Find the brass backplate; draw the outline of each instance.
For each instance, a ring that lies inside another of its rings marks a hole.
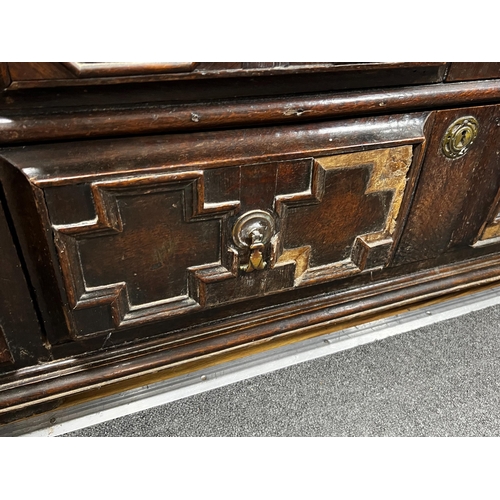
[[[449,158],[458,158],[465,155],[477,136],[479,125],[477,120],[472,116],[465,116],[454,121],[448,128],[443,138],[442,145],[442,151],[445,156]]]
[[[275,229],[275,222],[270,213],[262,210],[252,210],[242,215],[236,222],[233,228],[232,234],[234,243],[241,249],[248,248],[251,246],[251,236],[253,231],[258,231],[260,235],[260,243],[266,244],[270,241]]]

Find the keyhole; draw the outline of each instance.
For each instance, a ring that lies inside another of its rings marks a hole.
[[[460,131],[459,131],[455,137],[454,141],[454,146],[456,150],[461,150],[467,146],[470,143],[471,133],[470,129],[466,128],[465,128]]]
[[[459,143],[459,147],[462,147],[466,145],[467,139],[467,130],[463,130],[461,134],[461,138]]]
[[[464,130],[462,130],[462,137],[460,138],[460,142],[458,144],[461,148],[464,147],[465,143],[465,135],[468,133]]]

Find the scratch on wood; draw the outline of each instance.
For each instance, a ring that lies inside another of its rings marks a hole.
[[[288,116],[293,115],[299,116],[306,113],[312,112],[312,110],[305,110],[301,108],[296,109],[294,108],[286,108],[283,114]]]
[[[101,349],[103,349],[110,338],[112,334],[112,332],[110,332],[106,337],[104,340],[103,345],[102,343]]]

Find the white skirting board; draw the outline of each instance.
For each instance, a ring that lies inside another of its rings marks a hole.
[[[314,359],[426,326],[495,305],[500,304],[500,286],[487,290],[409,311],[361,325],[281,347],[146,386],[71,407],[46,413],[42,415],[0,427],[0,436],[22,436],[41,437],[56,436],[134,413],[217,388],[306,361]]]

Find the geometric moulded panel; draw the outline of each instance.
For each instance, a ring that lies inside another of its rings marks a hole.
[[[67,299],[66,317],[73,337],[89,336],[184,314],[194,311],[345,277],[386,266],[393,247],[393,239],[412,155],[411,145],[349,154],[201,170],[137,175],[133,177],[90,181],[81,188],[83,221],[75,210],[72,220],[58,213],[51,201],[64,186],[51,187],[46,198]],[[231,233],[239,217],[252,212],[265,213],[275,222],[268,243],[262,246],[263,267],[251,273],[245,272],[248,255],[236,243]]]
[[[487,222],[484,224],[479,236],[474,245],[475,247],[479,247],[496,243],[500,243],[500,202],[497,201],[496,205]]]

